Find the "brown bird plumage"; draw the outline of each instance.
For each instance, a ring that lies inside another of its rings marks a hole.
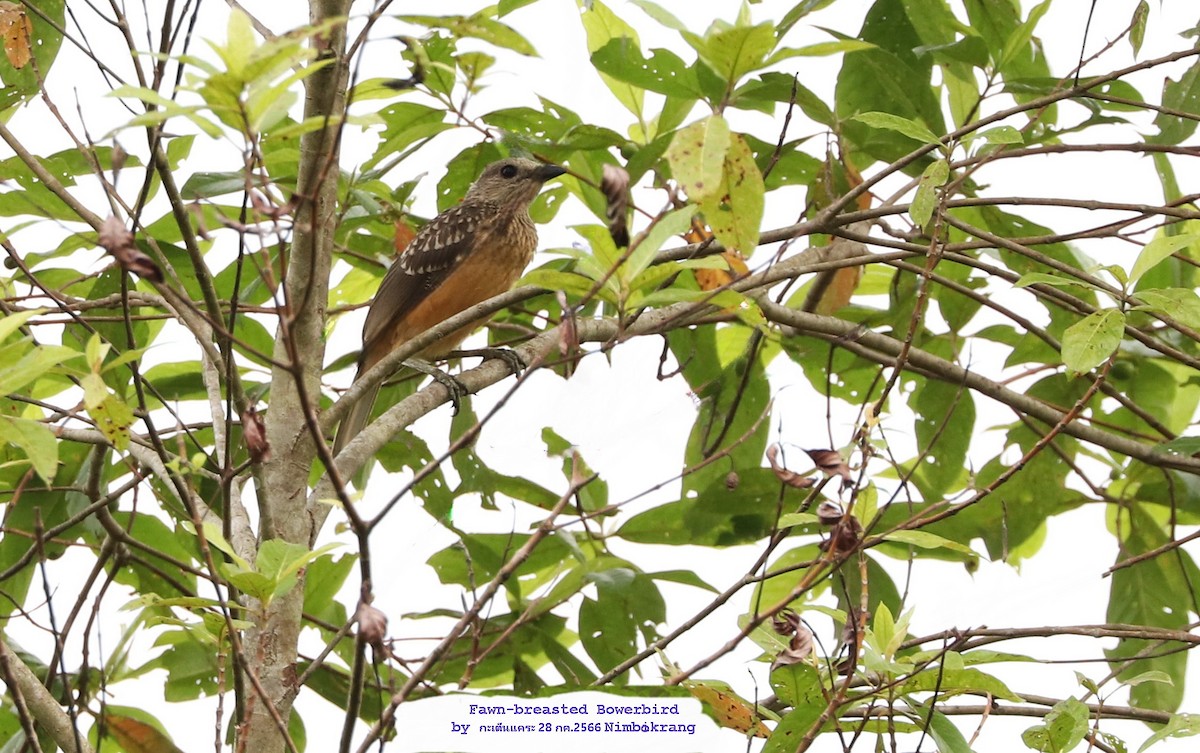
[[[452,316],[508,290],[522,274],[536,250],[537,233],[527,210],[545,182],[565,172],[562,168],[520,158],[507,158],[488,165],[460,204],[447,209],[423,227],[386,274],[369,309],[363,328],[363,347],[355,380],[396,348]],[[367,424],[378,386],[355,403],[339,427],[333,447],[335,456]],[[420,352],[417,357],[435,359],[453,350],[480,322],[475,322],[450,334]]]

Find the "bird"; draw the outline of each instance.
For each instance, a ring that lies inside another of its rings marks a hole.
[[[546,182],[567,172],[563,167],[519,157],[509,157],[488,164],[460,203],[445,210],[422,228],[387,271],[369,307],[362,331],[363,346],[358,361],[355,381],[396,348],[452,316],[510,289],[531,261],[537,246],[537,229],[527,210]],[[354,404],[338,427],[332,450],[335,457],[366,425],[380,386],[376,386]],[[425,360],[437,360],[454,350],[481,322],[473,322],[447,335],[413,356]]]

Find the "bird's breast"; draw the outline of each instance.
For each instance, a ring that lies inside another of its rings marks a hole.
[[[454,315],[510,289],[532,259],[537,245],[536,228],[526,216],[522,222],[519,218],[507,223],[489,223],[478,228],[470,249],[435,289],[404,318],[403,326],[395,333],[394,342],[398,344],[414,337]],[[475,328],[484,322],[482,318],[440,340],[420,354],[427,358],[437,358],[452,350]]]

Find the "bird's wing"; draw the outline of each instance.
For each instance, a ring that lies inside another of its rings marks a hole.
[[[412,311],[434,290],[442,283],[456,266],[473,251],[476,233],[480,225],[496,212],[496,207],[488,202],[473,202],[456,205],[438,215],[421,230],[388,271],[382,281],[366,317],[363,332],[364,352],[381,335],[388,331],[390,323],[400,321]]]

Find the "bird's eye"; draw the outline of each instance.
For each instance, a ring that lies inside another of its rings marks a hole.
[[[500,173],[504,178],[510,179],[516,176],[518,172],[518,168],[516,166],[509,164],[510,165],[505,165],[501,168]]]

